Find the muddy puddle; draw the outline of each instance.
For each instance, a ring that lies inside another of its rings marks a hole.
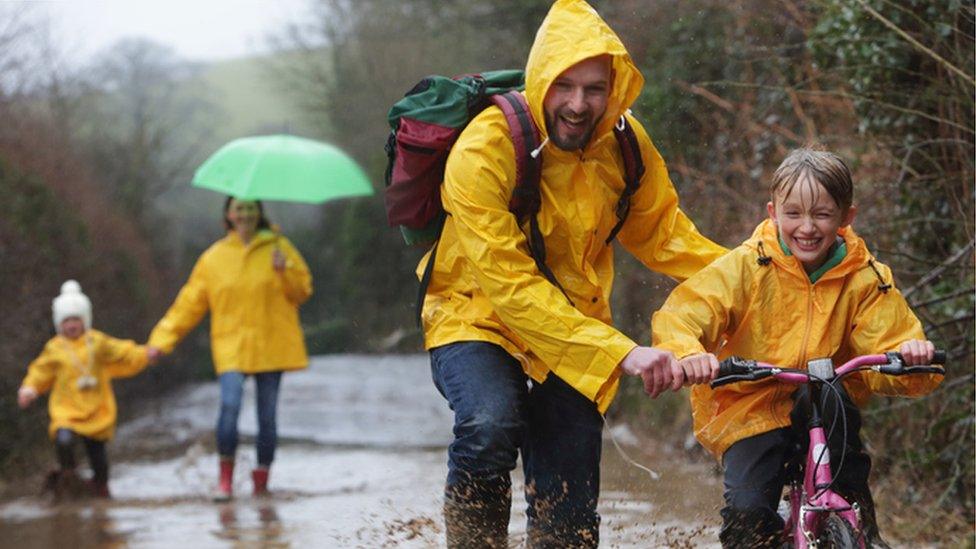
[[[112,500],[52,503],[48,497],[28,495],[0,503],[0,546],[15,548],[52,547],[78,549],[90,547],[202,548],[249,547],[443,547],[443,531],[439,508],[452,416],[430,381],[427,356],[340,356],[315,357],[309,370],[284,376],[279,403],[279,435],[281,440],[271,478],[272,497],[251,498],[249,475],[254,462],[253,437],[255,430],[253,387],[247,386],[241,420],[242,439],[235,476],[235,500],[223,505],[208,501],[216,475],[217,461],[211,438],[217,409],[218,387],[214,382],[189,387],[165,400],[144,405],[137,418],[122,425],[110,447]],[[659,480],[626,462],[609,439],[605,440],[600,508],[602,547],[716,547],[721,485],[707,464],[688,464],[681,456],[647,452],[623,426],[612,427],[626,454],[661,474]],[[517,548],[525,538],[524,501],[520,474],[516,474],[510,545]]]

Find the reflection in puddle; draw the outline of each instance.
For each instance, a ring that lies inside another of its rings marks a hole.
[[[275,505],[271,500],[262,500],[259,504],[231,502],[216,505],[217,514],[220,528],[212,533],[216,538],[233,542],[233,547],[259,547],[282,548],[291,546],[283,534],[284,530]]]

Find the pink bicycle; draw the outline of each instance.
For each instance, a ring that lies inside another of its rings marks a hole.
[[[884,354],[859,356],[835,369],[831,358],[814,359],[807,363],[807,370],[791,369],[735,357],[731,357],[721,362],[717,378],[710,383],[713,388],[730,383],[759,380],[772,377],[789,384],[808,384],[810,393],[809,444],[804,466],[800,467],[789,483],[789,512],[783,534],[784,542],[792,541],[794,549],[819,548],[865,548],[865,542],[862,534],[860,510],[857,503],[851,504],[831,489],[834,479],[821,406],[821,395],[823,390],[833,391],[839,397],[839,386],[844,377],[856,371],[867,370],[895,376],[910,374],[927,373],[944,375],[944,368],[936,366],[906,366],[903,357],[897,351]],[[937,350],[931,363],[944,365],[946,352]],[[846,416],[841,405],[839,417],[835,419],[846,432]],[[838,472],[843,465],[846,446],[837,463]]]

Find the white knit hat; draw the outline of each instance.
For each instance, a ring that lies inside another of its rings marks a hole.
[[[92,317],[92,306],[88,297],[82,293],[80,284],[74,280],[68,280],[62,284],[60,295],[53,300],[52,305],[53,319],[56,330],[60,333],[60,328],[61,322],[67,318],[76,317],[82,319],[86,330],[91,329]]]

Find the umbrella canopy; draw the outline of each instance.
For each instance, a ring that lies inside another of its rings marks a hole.
[[[207,159],[196,171],[192,182],[193,186],[205,188],[246,200],[276,200],[309,203],[320,203],[334,198],[372,195],[374,191],[371,183],[358,165],[340,149],[328,144],[304,138],[286,135],[273,135],[242,138],[229,142]]]

